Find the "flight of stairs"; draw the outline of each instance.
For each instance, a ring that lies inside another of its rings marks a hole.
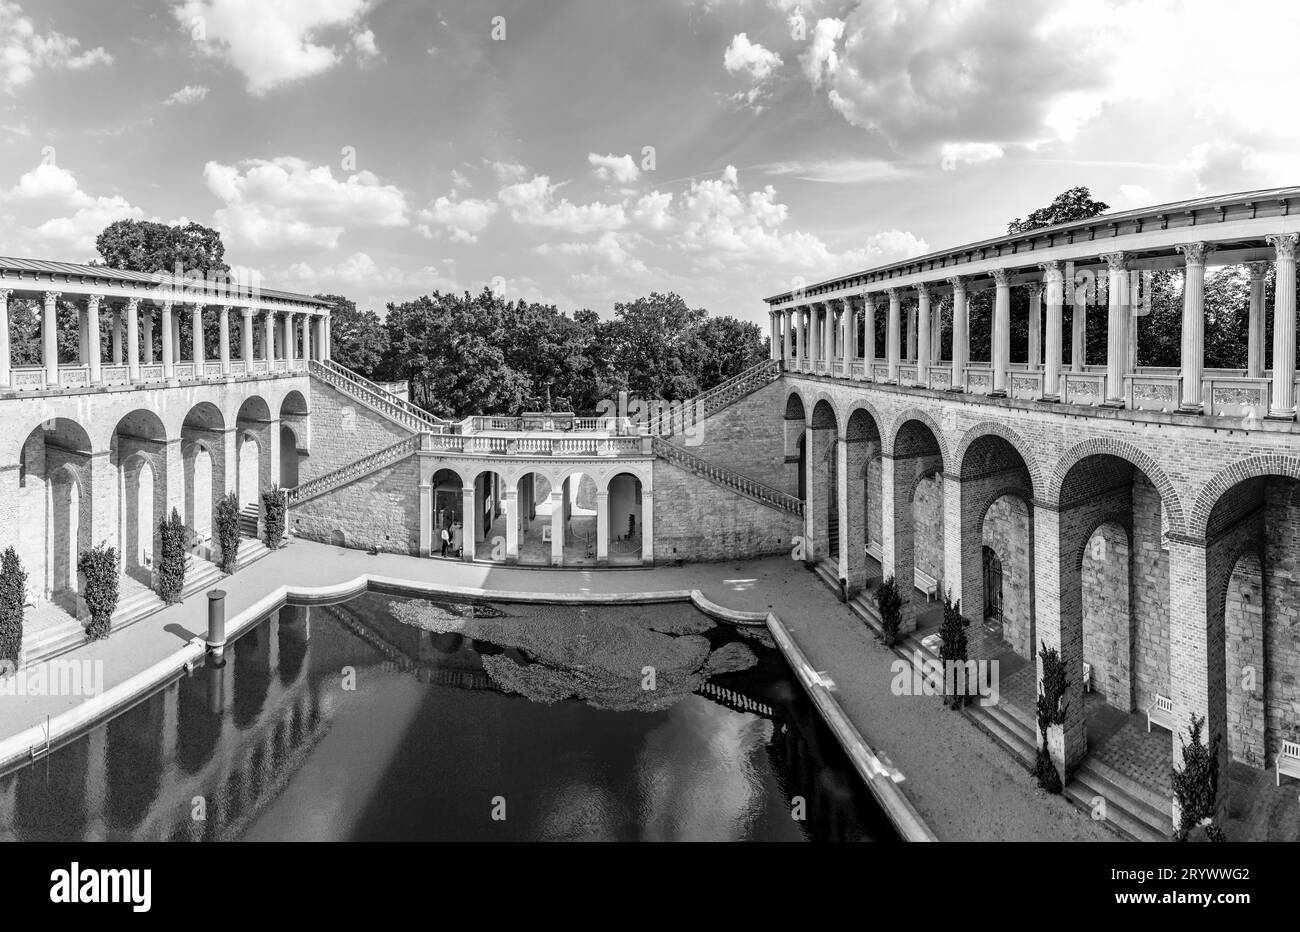
[[[682,412],[689,423],[695,423],[734,403],[749,394],[780,378],[782,371],[782,362],[769,359],[749,368],[735,376],[704,392],[675,406]],[[683,416],[667,412],[652,420],[649,426],[649,433],[663,437],[672,436],[675,421]]]
[[[796,496],[765,485],[719,465],[692,454],[660,437],[655,437],[653,441],[653,452],[660,458],[724,488],[774,509],[799,516],[803,516],[803,502]]]
[[[241,509],[239,521],[240,534],[244,537],[256,539],[258,537],[259,505],[255,502],[246,505]]]

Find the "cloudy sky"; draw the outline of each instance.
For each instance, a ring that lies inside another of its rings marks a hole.
[[[0,0],[0,254],[88,261],[97,231],[116,218],[192,219],[221,229],[231,264],[258,270],[269,287],[345,293],[374,308],[436,289],[502,288],[507,295],[608,312],[615,301],[669,289],[715,312],[765,321],[764,296],[797,284],[992,235],[1067,187],[1082,184],[1116,208],[1300,182],[1295,101],[1300,82],[1300,4],[1270,0],[1062,0],[1044,4],[1007,0],[533,0],[449,3],[403,0]]]

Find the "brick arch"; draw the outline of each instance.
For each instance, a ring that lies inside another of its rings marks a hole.
[[[911,483],[908,498],[909,503],[914,503],[916,498],[916,494],[922,481],[937,476],[942,480],[946,480],[946,476],[942,468],[936,467],[924,470],[917,474]],[[941,500],[940,509],[942,510],[943,504]]]
[[[825,392],[820,392],[813,398],[813,404],[806,409],[809,413],[808,422],[810,429],[828,429],[824,426],[820,427],[816,426],[816,409],[822,402],[826,404],[835,420],[834,429],[837,434],[844,422],[833,398]]]
[[[1183,532],[1185,524],[1182,501],[1175,487],[1164,471],[1150,455],[1127,442],[1109,438],[1090,438],[1075,445],[1066,451],[1059,460],[1045,486],[1043,496],[1044,501],[1051,505],[1059,505],[1063,483],[1071,468],[1088,457],[1096,455],[1109,455],[1124,460],[1142,471],[1158,491],[1167,514],[1170,532]]]
[[[1205,536],[1213,510],[1222,496],[1239,483],[1249,479],[1267,476],[1275,476],[1300,480],[1300,458],[1277,455],[1254,456],[1233,463],[1214,476],[1201,491],[1193,505],[1187,526],[1187,534],[1202,540]]]
[[[990,493],[980,505],[976,529],[982,534],[984,521],[993,504],[1003,497],[1015,498],[1023,504],[1029,517],[1031,535],[1033,530],[1033,498],[1026,495],[1026,490],[1019,486],[1008,485],[999,488]]]
[[[1232,577],[1241,561],[1249,556],[1255,557],[1261,569],[1261,578],[1263,578],[1264,554],[1258,543],[1252,539],[1241,543],[1235,550],[1230,560],[1223,562],[1222,580],[1214,580],[1218,590],[1216,596],[1209,603],[1210,610],[1217,613],[1210,617],[1220,619],[1226,618],[1226,605]]]
[[[801,391],[797,388],[792,388],[787,394],[785,400],[785,408],[783,416],[785,420],[794,420],[807,421],[809,412]],[[797,401],[801,413],[797,416],[791,414],[791,403]]]
[[[1105,525],[1110,524],[1119,527],[1124,534],[1126,543],[1129,548],[1131,561],[1134,544],[1132,523],[1130,514],[1117,512],[1108,512],[1089,525],[1086,534],[1080,538],[1080,544],[1069,565],[1076,571],[1082,571],[1083,562],[1088,550],[1089,543],[1096,532]]]
[[[1032,494],[1040,494],[1043,486],[1038,460],[1027,442],[1012,428],[998,422],[986,421],[979,423],[968,429],[958,442],[954,450],[951,468],[956,470],[956,475],[960,475],[966,453],[975,442],[984,436],[996,436],[1007,442],[1019,455],[1029,474]]]
[[[884,419],[876,408],[866,401],[859,399],[850,403],[845,413],[842,427],[845,439],[850,441],[868,439],[860,437],[849,437],[848,431],[854,415],[859,411],[864,412],[873,422],[878,438],[883,443],[886,423]]]
[[[887,435],[882,433],[882,447],[887,443],[886,455],[895,456],[897,439],[902,427],[910,420],[915,420],[925,425],[931,432],[937,441],[944,471],[949,471],[951,459],[945,434],[929,413],[919,408],[910,408],[902,411],[897,415]]]

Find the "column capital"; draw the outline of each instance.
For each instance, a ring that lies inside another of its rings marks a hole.
[[[965,293],[968,280],[967,276],[958,275],[948,278],[947,282],[951,285],[955,292]]]
[[[1064,273],[1058,260],[1051,260],[1040,264],[1039,262],[1038,267],[1044,274],[1044,279],[1058,277],[1063,279]]]
[[[1278,258],[1285,258],[1294,260],[1296,256],[1297,245],[1300,241],[1300,234],[1293,233],[1285,234],[1270,234],[1265,237],[1266,242],[1275,248]]]
[[[193,308],[202,311],[207,306],[206,302],[198,300],[193,300],[185,302]]]
[[[1267,261],[1259,261],[1246,263],[1246,267],[1250,274],[1251,280],[1261,280],[1265,278],[1272,264]]]
[[[224,315],[235,309],[235,306],[231,305],[219,305],[219,312]]]
[[[60,298],[62,293],[57,291],[46,291],[43,296],[44,301],[47,305],[55,302]]]
[[[243,317],[251,320],[255,313],[255,309],[250,306],[241,306],[239,309]]]
[[[891,303],[901,301],[903,289],[896,287],[889,287],[884,290],[888,297]]]
[[[1114,272],[1127,270],[1129,258],[1127,253],[1120,251],[1102,254],[1100,258],[1105,261],[1110,271]]]
[[[932,295],[932,283],[920,283],[915,288],[917,295],[918,301],[922,299],[929,301]]]
[[[1045,285],[1044,281],[1038,280],[1040,281],[1033,281],[1026,284],[1031,299],[1041,297],[1044,291]]]
[[[0,302],[7,302],[8,299],[13,292],[13,289],[0,288]]]
[[[1010,272],[1006,269],[994,269],[990,273],[997,287],[1002,288],[1009,287],[1010,283]]]
[[[141,300],[137,297],[131,297],[126,300],[126,306],[129,312],[133,313],[137,311]]]
[[[97,310],[105,300],[105,296],[100,294],[91,294],[87,296],[87,302],[88,308],[93,308]]]
[[[1203,266],[1207,255],[1214,247],[1204,242],[1195,242],[1191,243],[1174,245],[1177,252],[1184,254],[1186,265],[1198,265]]]

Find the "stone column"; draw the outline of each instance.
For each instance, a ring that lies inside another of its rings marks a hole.
[[[803,371],[803,362],[806,355],[806,326],[804,309],[800,307],[794,310],[797,333],[797,342],[794,366],[797,371]]]
[[[172,317],[172,332],[171,337],[173,345],[173,359],[178,362],[183,359],[183,354],[181,342],[181,317],[180,313],[174,313]]]
[[[874,380],[874,374],[873,369],[876,358],[876,349],[875,304],[874,295],[867,292],[864,296],[864,373],[867,380]]]
[[[901,296],[898,289],[890,287],[887,291],[889,298],[889,305],[886,340],[887,348],[888,379],[890,383],[897,383],[901,348],[900,344],[901,312]]]
[[[0,289],[0,389],[11,388],[12,378],[11,364],[12,366],[8,305],[8,299],[12,293],[12,289]]]
[[[205,351],[203,321],[203,314],[204,304],[195,302],[192,306],[192,358],[195,368],[195,379],[203,378],[203,368],[205,361]]]
[[[86,308],[78,308],[78,346],[77,363],[84,366],[88,364],[88,314]]]
[[[939,299],[932,302],[930,333],[930,360],[932,366],[941,363],[941,347],[942,313],[943,301]]]
[[[146,307],[143,313],[143,362],[146,364],[154,364],[153,345],[153,335],[154,313],[151,307]]]
[[[609,524],[609,496],[608,491],[599,491],[597,495],[597,505],[596,552],[597,566],[608,566]]]
[[[123,327],[122,310],[120,306],[115,306],[112,312],[111,335],[111,346],[113,365],[122,365],[124,360],[123,351]]]
[[[1265,280],[1269,264],[1265,262],[1254,262],[1246,264],[1250,274],[1250,288],[1248,330],[1248,378],[1264,378],[1265,370],[1265,326],[1266,322],[1264,305],[1265,297]]]
[[[956,390],[965,391],[967,382],[965,370],[969,361],[968,318],[967,309],[966,277],[958,276],[948,279],[953,288],[953,313],[952,366],[951,387]]]
[[[824,304],[823,331],[822,335],[823,340],[826,375],[833,375],[836,353],[836,311],[833,303],[829,301]]]
[[[1072,302],[1072,339],[1071,372],[1082,372],[1087,364],[1086,328],[1088,291],[1086,282],[1069,281],[1066,291]]]
[[[1041,339],[1042,304],[1043,286],[1041,282],[1036,282],[1030,284],[1029,293],[1028,343],[1027,367],[1029,371],[1037,371],[1041,365],[1040,359]]]
[[[929,387],[928,369],[931,364],[931,297],[928,284],[917,287],[917,307],[915,315],[919,328],[917,336],[917,380],[920,385]]]
[[[253,311],[251,307],[240,307],[241,317],[241,357],[245,365],[245,375],[252,375],[254,357],[253,350],[254,340]]]
[[[309,364],[313,357],[312,352],[312,330],[315,318],[314,315],[304,314],[302,326],[303,364],[303,368],[308,368]]]
[[[59,385],[56,318],[57,312],[57,303],[61,293],[50,291],[44,293],[42,325],[42,358],[45,369],[47,385]]]
[[[87,307],[86,311],[87,323],[88,354],[90,371],[90,380],[92,384],[102,384],[102,361],[100,335],[100,319],[99,312],[102,299],[101,295],[90,295],[87,299]]]
[[[284,357],[287,364],[285,369],[292,370],[296,359],[296,344],[294,332],[295,314],[290,312],[283,315],[283,327]]]
[[[477,539],[476,524],[477,520],[475,496],[475,483],[471,482],[468,486],[462,486],[462,561],[473,562]]]
[[[782,358],[786,368],[791,368],[792,364],[792,336],[793,314],[792,310],[787,308],[783,313],[783,339]]]
[[[993,370],[993,395],[1006,396],[1010,351],[1010,287],[1009,272],[1003,268],[991,272],[996,288],[992,330],[992,339],[991,362]]]
[[[1276,250],[1273,353],[1273,390],[1269,416],[1289,420],[1294,418],[1296,411],[1294,392],[1295,369],[1296,311],[1295,297],[1296,277],[1296,249],[1300,234],[1290,233],[1269,236],[1265,238]]]
[[[1179,410],[1191,413],[1199,413],[1203,410],[1202,395],[1202,382],[1204,359],[1204,280],[1207,245],[1202,242],[1179,245],[1175,247],[1185,258],[1185,275],[1180,362],[1182,381],[1182,396]],[[1112,275],[1112,286],[1116,283]]]
[[[777,313],[773,310],[769,309],[769,358],[775,360],[779,358],[778,350],[779,342],[779,328],[777,320]]]
[[[222,304],[218,309],[219,319],[219,357],[223,376],[229,377],[231,374],[229,313],[232,307]]]
[[[519,559],[519,508],[517,487],[511,487],[503,490],[505,509],[506,537],[506,545],[505,560],[507,564],[517,564]]]
[[[842,298],[841,328],[841,347],[842,359],[841,374],[843,378],[847,379],[851,378],[851,367],[856,355],[856,320],[851,298]]]
[[[564,512],[564,483],[560,481],[558,489],[553,487],[551,497],[552,508],[551,523],[552,528],[551,555],[551,562],[553,566],[563,566],[564,531],[565,527]]]
[[[1059,263],[1054,261],[1039,265],[1043,271],[1047,302],[1046,338],[1043,391],[1045,399],[1059,400],[1060,370],[1063,349],[1062,336],[1064,289],[1063,275]]]
[[[133,383],[140,381],[140,347],[138,314],[139,298],[132,298],[127,301],[125,309],[126,321],[126,349],[129,380]]]
[[[820,320],[820,313],[818,309],[818,305],[814,303],[809,306],[809,371],[815,373],[822,349],[818,325]]]
[[[264,346],[264,358],[268,365],[268,371],[275,358],[275,317],[274,312],[267,310],[265,314],[264,329],[265,333]]]
[[[917,325],[918,311],[916,305],[909,305],[907,313],[906,326],[906,352],[905,357],[908,362],[914,362],[918,359],[917,352]]]
[[[332,359],[332,325],[330,315],[326,314],[324,325],[324,337],[322,347],[323,359],[328,360]]]
[[[642,565],[651,566],[654,562],[654,538],[653,531],[654,523],[653,490],[645,487],[643,482],[642,491],[641,525],[642,541]]]
[[[1105,394],[1105,404],[1109,406],[1122,407],[1124,403],[1124,366],[1128,310],[1124,285],[1127,271],[1127,257],[1123,252],[1107,253],[1102,257],[1108,265],[1107,372]],[[1199,394],[1199,371],[1196,388]]]
[[[173,303],[169,301],[164,301],[161,306],[160,329],[163,373],[165,380],[174,381],[175,377],[175,357],[172,336],[174,326]]]

